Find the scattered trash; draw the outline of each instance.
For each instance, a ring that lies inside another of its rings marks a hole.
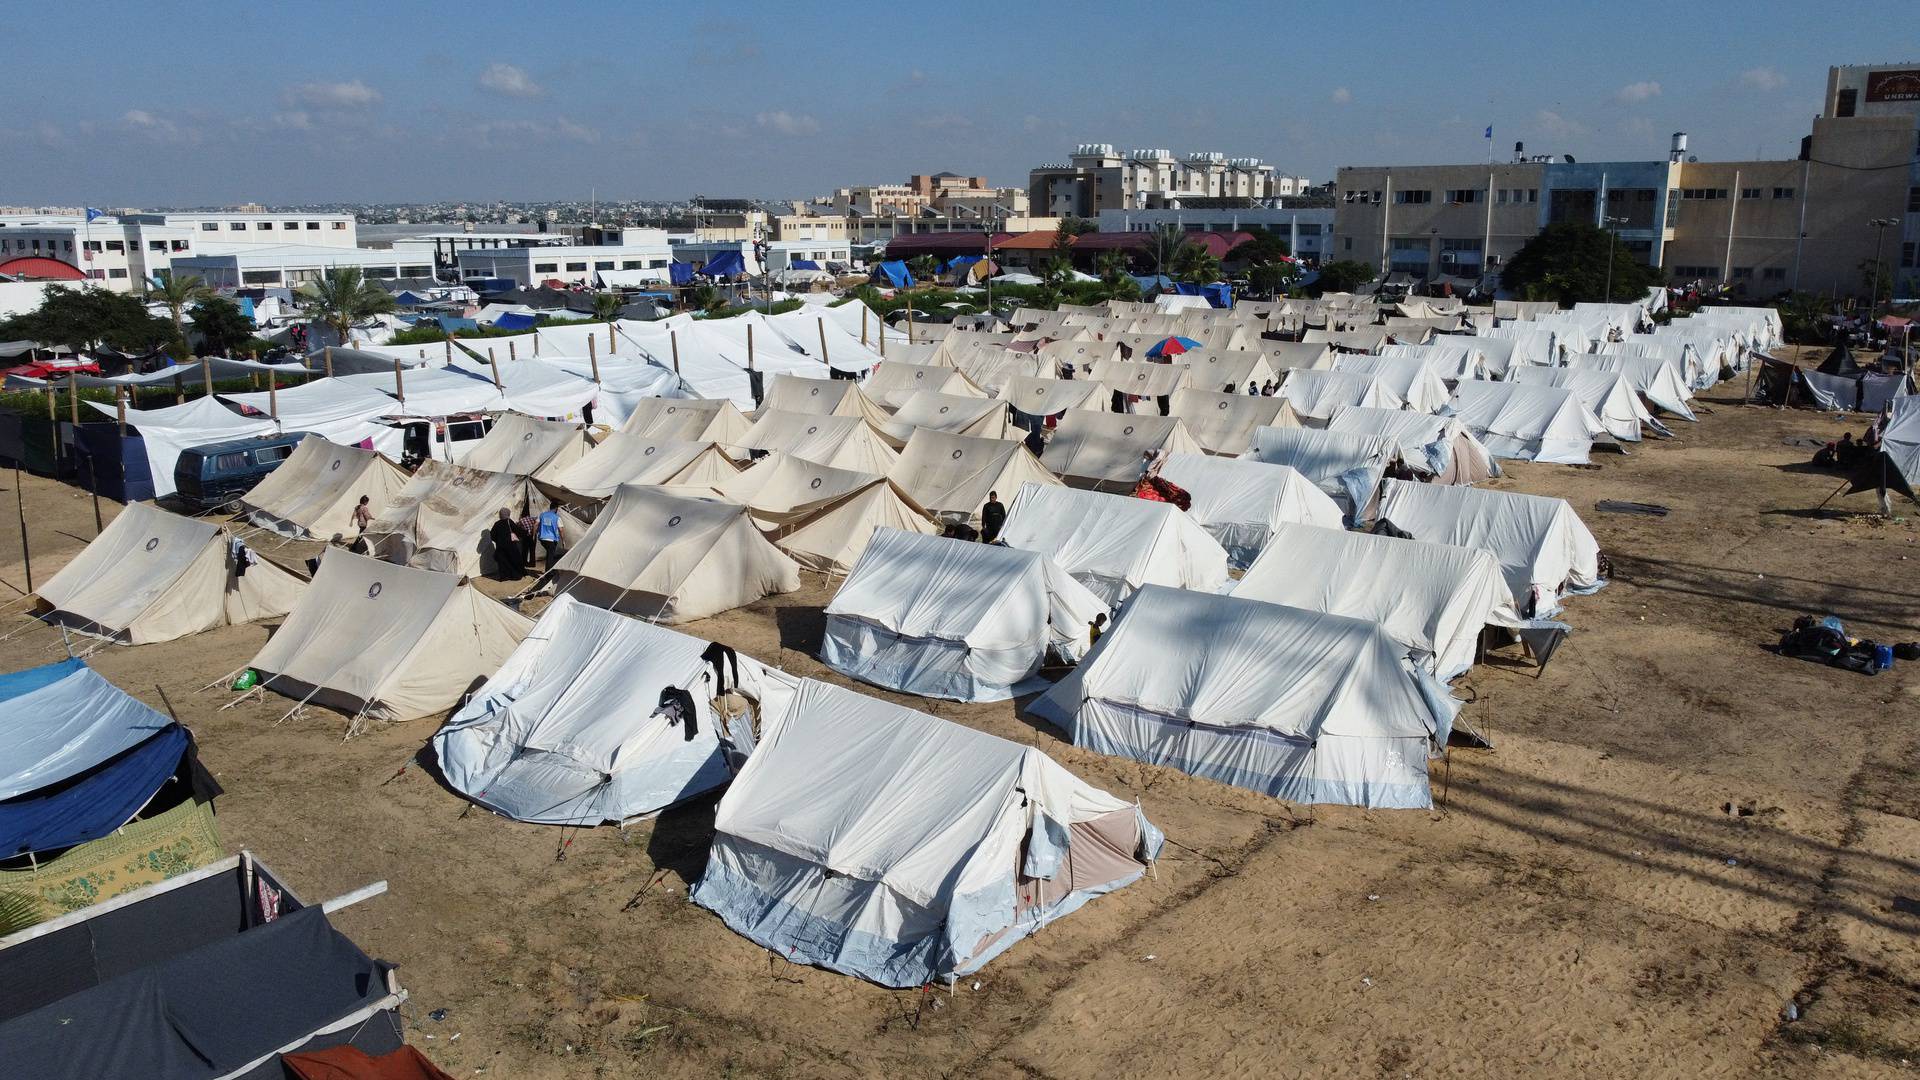
[[[1607,499],[1598,501],[1595,505],[1596,510],[1603,512],[1663,517],[1671,513],[1670,508],[1659,504]]]
[[[1739,865],[1738,859],[1730,857],[1726,859],[1726,865],[1732,867]]]
[[[430,1033],[427,1033],[424,1037],[429,1040],[434,1040],[438,1037]]]
[[[982,983],[978,981],[974,981],[971,985],[972,990],[977,992],[982,988]]]
[[[937,1011],[945,1007],[944,1002],[941,998],[936,997],[932,999],[930,1004],[932,1009]]]
[[[1363,977],[1361,980],[1362,986],[1370,987],[1374,984],[1370,977]]]
[[[242,673],[231,685],[232,691],[245,691],[251,689],[259,683],[259,675],[256,670],[249,668]]]
[[[449,1042],[456,1041],[460,1038],[462,1033],[457,1032],[450,1037]]]
[[[1379,894],[1367,894],[1366,899],[1370,902],[1377,902],[1380,898]]]
[[[1143,957],[1143,960],[1148,961],[1152,961],[1157,959],[1156,954],[1148,954]]]
[[[1783,1015],[1787,1022],[1796,1022],[1800,1017],[1799,1007],[1796,1002],[1789,1001],[1785,1008]]]
[[[448,1017],[448,1011],[445,1007],[434,1009],[428,1014],[429,1018],[437,1022],[442,1022]]]

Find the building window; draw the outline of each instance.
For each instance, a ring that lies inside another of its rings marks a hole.
[[[1399,204],[1405,204],[1414,205],[1431,203],[1431,191],[1414,189],[1394,192],[1394,203]]]
[[[1914,187],[1909,189],[1907,212],[1920,212],[1920,187]]]
[[[1728,198],[1729,190],[1720,188],[1690,188],[1681,190],[1681,196],[1683,200],[1695,201],[1710,200],[1724,200]]]
[[[125,245],[124,241],[110,240],[106,242],[106,249],[110,252],[125,252]]]
[[[1343,250],[1347,251],[1351,251],[1353,246],[1353,239],[1351,236],[1343,238]]]
[[[233,221],[228,223],[228,227],[230,231],[246,231],[248,228],[248,223],[243,221]]]
[[[148,250],[153,251],[162,252],[166,251],[166,242],[161,240],[148,241]]]
[[[1786,271],[1784,267],[1767,267],[1762,270],[1762,279],[1769,282],[1784,282],[1786,275]]]
[[[1447,201],[1451,204],[1472,204],[1482,202],[1486,193],[1482,189],[1470,188],[1448,190]]]
[[[636,270],[644,268],[642,260],[626,260],[621,263],[621,270]]]
[[[90,252],[99,252],[103,250],[103,243],[96,241],[83,241],[83,250]],[[23,251],[24,249],[24,241],[23,243]]]
[[[115,279],[124,279],[128,277],[128,271],[123,268],[112,268],[108,270],[108,277]]]
[[[259,231],[272,231],[275,225],[269,221],[262,221],[257,223],[257,227]]]
[[[320,227],[320,223],[316,221],[308,221],[305,226],[306,230],[313,231],[318,231]]]
[[[403,277],[414,278],[424,278],[432,276],[431,267],[426,265],[401,266],[401,273]]]
[[[1793,187],[1773,187],[1773,199],[1793,199],[1796,195],[1796,189]]]
[[[170,242],[171,244],[171,251],[176,252],[183,252],[188,250],[189,245],[186,240],[174,240]]]
[[[611,260],[597,261],[594,264],[594,270],[613,270],[615,267],[615,261]]]
[[[1712,266],[1700,266],[1678,265],[1673,268],[1674,276],[1684,280],[1717,280],[1719,276],[1719,268]]]
[[[257,270],[255,271],[244,271],[241,275],[242,282],[251,285],[278,285],[282,279],[279,270]]]
[[[1744,200],[1757,199],[1761,198],[1761,189],[1757,187],[1743,188],[1740,191],[1740,198]]]
[[[1389,258],[1390,271],[1424,275],[1428,271],[1430,263],[1430,247],[1428,239],[1424,237],[1414,238],[1395,238],[1392,242]]]
[[[283,223],[283,229],[290,231],[297,231],[300,227],[300,221],[287,221]]]
[[[533,268],[535,273],[553,273],[557,271],[557,263],[548,262],[550,263],[536,263]]]
[[[1912,242],[1904,242],[1902,246],[1900,264],[1901,268],[1911,268],[1920,267],[1920,243]]]
[[[1854,88],[1842,88],[1837,95],[1835,117],[1851,117],[1855,115],[1858,91]]]
[[[371,267],[366,270],[365,276],[374,279],[395,279],[398,275],[395,267],[388,266],[384,267]]]
[[[578,262],[567,262],[566,267],[567,271],[572,272],[585,272],[588,268],[588,264],[584,261]]]
[[[343,221],[335,221],[330,223],[333,230],[338,231],[344,231],[347,227],[347,223]]]
[[[1753,267],[1733,267],[1731,270],[1731,280],[1737,281],[1750,280],[1753,275]]]
[[[219,226],[217,222],[202,222],[200,226],[201,231],[214,232],[218,232]]]

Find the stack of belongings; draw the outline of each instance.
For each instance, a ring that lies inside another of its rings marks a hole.
[[[1911,661],[1920,659],[1920,641],[1886,645],[1869,639],[1848,637],[1843,622],[1831,615],[1816,619],[1808,614],[1795,618],[1791,629],[1782,635],[1777,649],[1783,655],[1870,675],[1890,668],[1895,657]]]

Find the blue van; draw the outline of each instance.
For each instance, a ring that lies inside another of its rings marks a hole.
[[[174,473],[175,486],[182,501],[196,512],[215,508],[244,495],[289,457],[300,442],[309,436],[309,432],[292,432],[211,443],[185,449],[178,458]]]

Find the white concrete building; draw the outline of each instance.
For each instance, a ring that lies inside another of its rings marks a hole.
[[[18,257],[40,257],[56,259],[71,264],[101,286],[117,292],[144,292],[146,280],[167,272],[173,258],[193,252],[196,236],[184,227],[161,224],[138,224],[105,215],[88,224],[82,216],[37,218],[24,216],[0,222],[0,263]]]
[[[167,225],[191,229],[201,242],[228,245],[330,247],[357,247],[357,227],[355,218],[349,214],[280,212],[165,212],[124,214],[118,220],[144,225]]]
[[[663,280],[674,254],[662,231],[657,241],[588,246],[579,245],[464,249],[455,253],[462,281],[474,281],[492,278],[511,279],[523,287],[533,287],[549,281],[558,281],[566,285],[594,285],[596,273],[607,271],[658,270]]]
[[[380,250],[319,246],[291,245],[287,246],[229,246],[221,250],[174,257],[173,272],[198,276],[215,289],[250,287],[292,287],[321,278],[328,269],[346,266],[358,267],[369,279],[426,278],[433,277],[432,250],[415,248]]]

